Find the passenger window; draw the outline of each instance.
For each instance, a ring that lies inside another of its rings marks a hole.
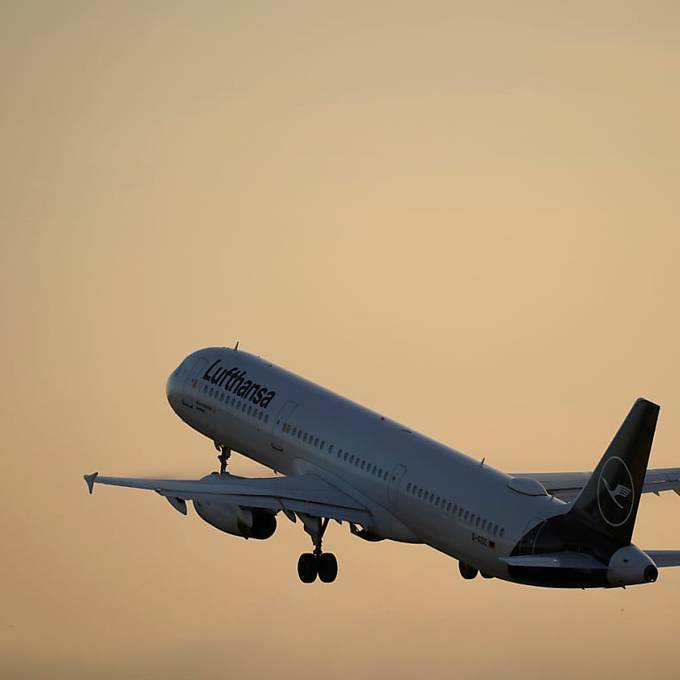
[[[247,411],[249,416],[250,415],[252,414],[252,406],[248,406]]]
[[[293,427],[292,432],[292,436],[296,436],[297,432],[297,428],[295,427]]]
[[[266,414],[265,417],[265,422],[269,421],[268,420],[268,414]]]
[[[407,492],[409,492],[411,491],[411,483],[409,483],[411,482],[407,483],[407,488],[406,486]]]
[[[307,441],[307,434],[308,433],[304,432],[302,437],[304,442],[306,443]]]
[[[365,468],[365,461],[362,460],[361,463],[361,470],[364,470]]]
[[[314,446],[317,447],[319,446],[319,440],[320,442],[319,438],[315,438]]]
[[[323,450],[324,448],[325,442],[322,440],[320,444],[320,449]]]
[[[348,457],[348,453],[349,452],[345,451],[344,456],[344,460],[347,461]]]
[[[418,498],[422,498],[422,490],[423,489],[419,488],[417,493],[418,497]]]
[[[501,528],[499,533],[500,537],[503,537],[504,533],[504,528]]]

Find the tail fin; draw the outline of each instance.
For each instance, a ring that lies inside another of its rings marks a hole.
[[[660,406],[641,398],[635,403],[587,483],[573,503],[570,513],[577,515],[595,530],[625,544],[630,543],[649,458]]]

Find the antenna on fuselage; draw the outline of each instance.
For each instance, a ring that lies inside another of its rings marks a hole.
[[[238,351],[239,343],[239,342],[237,339],[234,349],[234,351]]]

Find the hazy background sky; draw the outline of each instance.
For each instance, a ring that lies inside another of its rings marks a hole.
[[[202,346],[235,343],[507,471],[592,469],[637,395],[663,405],[651,464],[680,465],[679,295],[680,214],[680,10],[677,2],[452,3],[4,2],[0,6],[0,174],[3,443],[0,584],[0,677],[16,678],[322,677],[326,678],[501,677],[677,677],[680,569],[663,571],[657,585],[610,591],[549,591],[490,581],[463,582],[455,561],[425,547],[363,543],[335,524],[326,540],[341,562],[334,586],[299,584],[295,561],[309,546],[307,534],[284,519],[270,542],[248,542],[221,534],[194,516],[183,518],[155,494],[103,487],[89,498],[81,474],[198,476],[217,465],[211,443],[182,424],[165,403],[165,377],[187,353]],[[680,548],[680,498],[667,494],[642,500],[634,541],[645,548]],[[247,475],[269,472],[235,455],[232,468]]]

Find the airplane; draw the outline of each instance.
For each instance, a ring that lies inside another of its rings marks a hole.
[[[335,581],[339,569],[335,555],[321,548],[330,519],[347,524],[352,534],[366,541],[387,540],[428,545],[457,560],[463,579],[492,578],[533,586],[565,588],[609,588],[656,582],[660,567],[680,566],[680,550],[641,550],[631,540],[641,494],[673,490],[680,495],[680,468],[646,470],[660,407],[645,399],[637,399],[593,473],[526,473],[510,475],[474,459],[237,347],[231,348],[208,347],[189,354],[169,376],[166,388],[168,402],[181,421],[213,441],[219,451],[220,471],[192,480],[107,477],[95,473],[84,476],[91,495],[96,483],[156,491],[185,516],[189,500],[200,518],[223,532],[248,539],[268,539],[276,532],[278,514],[302,525],[314,548],[299,557],[297,571],[302,583]],[[228,473],[227,466],[232,449],[272,469],[276,475],[265,478],[244,478]]]

